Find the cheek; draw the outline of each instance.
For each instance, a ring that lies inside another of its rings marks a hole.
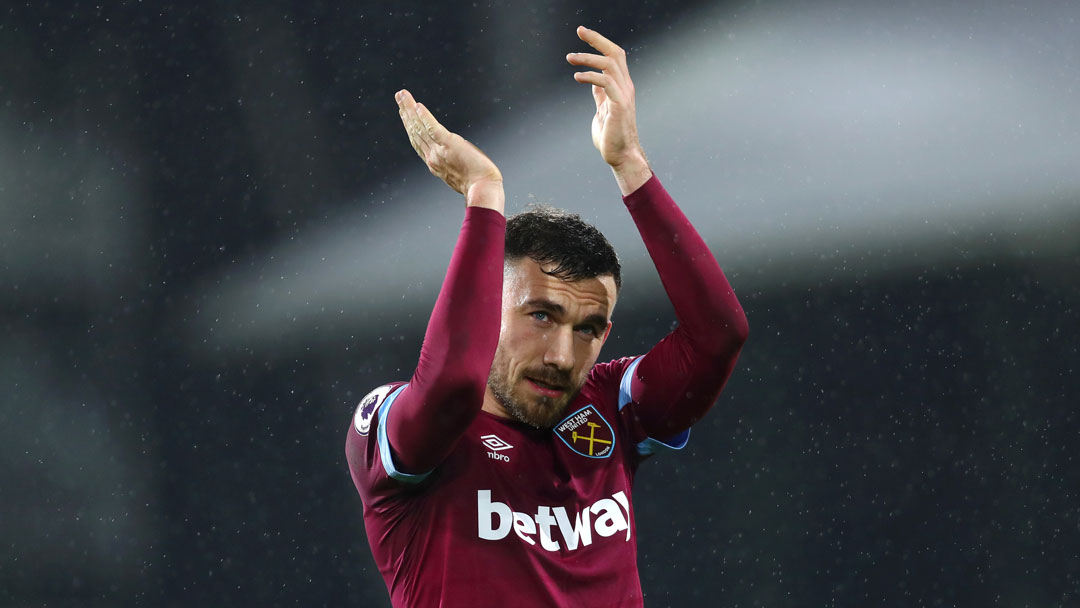
[[[501,316],[500,331],[500,346],[509,338],[519,338],[528,334],[532,331],[534,324],[531,319],[520,314],[520,312],[512,308],[510,309],[504,309]]]
[[[582,343],[576,354],[577,360],[581,367],[578,371],[579,378],[584,378],[596,362],[599,356],[602,344],[595,340],[587,343]]]
[[[512,380],[521,368],[528,367],[535,357],[529,346],[536,343],[537,338],[530,333],[526,328],[509,326],[504,326],[497,349],[493,365],[507,380]]]
[[[525,317],[518,317],[508,321],[504,316],[500,330],[500,341],[499,348],[514,353],[516,359],[520,355],[526,356],[534,350],[542,349],[542,345],[546,339],[544,331],[532,319]]]

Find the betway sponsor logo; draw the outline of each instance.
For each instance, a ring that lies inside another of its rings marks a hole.
[[[622,490],[607,498],[601,499],[577,513],[571,519],[565,507],[539,506],[535,514],[529,514],[513,511],[507,504],[491,500],[491,490],[478,490],[478,531],[480,539],[491,540],[500,540],[507,537],[511,530],[526,543],[534,545],[539,541],[541,547],[548,551],[558,551],[563,545],[568,550],[575,550],[580,546],[587,546],[594,542],[594,533],[600,537],[610,537],[625,530],[625,541],[631,540],[629,501]]]

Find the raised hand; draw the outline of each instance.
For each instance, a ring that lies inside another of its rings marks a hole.
[[[467,206],[483,206],[503,212],[504,199],[502,175],[496,165],[473,144],[442,126],[424,105],[416,102],[409,91],[403,89],[395,95],[401,119],[413,148],[424,161],[431,173],[441,179],[454,190],[465,195]]]
[[[576,29],[578,37],[601,53],[569,53],[566,58],[570,64],[594,69],[599,71],[575,72],[574,77],[577,82],[590,84],[596,107],[591,129],[594,146],[599,150],[603,158],[612,168],[624,194],[629,194],[652,176],[638,138],[634,86],[629,75],[625,50],[595,31],[580,26]]]

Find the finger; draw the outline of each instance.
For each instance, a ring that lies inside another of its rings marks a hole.
[[[423,152],[420,147],[415,135],[413,125],[413,121],[406,110],[403,108],[399,108],[399,115],[408,137],[410,144],[417,153],[419,155],[423,156]]]
[[[395,100],[398,106],[399,116],[403,124],[407,131],[409,126],[408,121],[408,116],[405,107],[405,94],[408,92],[402,89],[395,94]]]
[[[416,104],[418,117],[424,129],[431,140],[436,143],[444,143],[447,137],[450,133],[421,102]]]
[[[417,127],[415,111],[415,101],[407,90],[403,89],[396,94],[395,98],[398,104],[400,116],[404,126],[411,136]]]
[[[602,88],[605,95],[615,103],[620,103],[625,100],[621,91],[611,76],[603,73],[595,72],[575,72],[574,77],[577,82],[586,83]],[[594,89],[594,99],[597,96]]]
[[[430,143],[424,140],[422,136],[424,128],[417,115],[416,108],[416,102],[408,91],[403,89],[394,95],[399,107],[399,115],[408,135],[410,144],[420,157],[426,159],[426,153],[430,147]]]
[[[573,65],[580,65],[596,69],[603,70],[613,69],[617,67],[613,59],[604,55],[600,55],[591,53],[568,53],[566,57],[568,62]]]
[[[410,145],[421,159],[424,160],[425,164],[427,163],[425,151],[420,145],[419,141],[414,137],[410,135],[409,140]]]
[[[408,134],[411,121],[410,120],[406,113],[404,109],[399,107],[398,113],[403,126]]]
[[[426,129],[426,125],[422,122],[418,108],[418,104],[409,91],[403,89],[398,95],[399,110],[403,111],[403,120],[406,124],[406,127],[412,134],[419,130],[422,131]]]
[[[402,89],[395,94],[395,99],[397,102],[399,110],[411,110],[415,105],[415,101],[410,92],[406,89]]]
[[[420,155],[426,158],[427,153],[435,143],[432,134],[435,125],[441,128],[437,121],[424,106],[416,101],[408,90],[402,90],[400,105],[403,109],[404,115],[403,120],[409,133],[410,140]]]
[[[596,31],[587,28],[580,25],[577,29],[577,34],[579,38],[603,54],[616,60],[625,68],[626,66],[626,53],[622,48]]]
[[[414,126],[414,121],[410,120],[409,122],[410,126],[407,129],[410,144],[420,157],[427,163],[427,153],[430,148],[429,144],[423,140],[419,133],[419,129]]]
[[[423,147],[427,148],[434,145],[429,125],[425,124],[423,119],[420,104],[414,104],[410,113],[412,118],[412,125],[413,132]]]
[[[618,61],[608,56],[588,53],[569,53],[566,58],[569,63],[573,65],[578,65],[595,69],[600,70],[615,77],[618,82],[624,83],[627,75]]]

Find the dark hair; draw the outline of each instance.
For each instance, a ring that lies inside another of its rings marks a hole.
[[[543,204],[532,204],[523,211],[507,219],[505,239],[505,261],[516,261],[526,256],[540,263],[553,263],[556,267],[545,273],[562,280],[571,281],[609,275],[613,277],[617,291],[621,286],[621,267],[616,252],[601,232],[586,222],[577,214]]]

